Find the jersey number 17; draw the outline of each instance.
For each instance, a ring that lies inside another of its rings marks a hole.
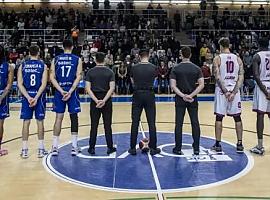
[[[62,73],[62,77],[68,77],[70,73],[71,69],[71,66],[63,66],[61,67]]]

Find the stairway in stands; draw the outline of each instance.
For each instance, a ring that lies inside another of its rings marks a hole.
[[[183,31],[179,32],[175,32],[175,38],[180,41],[181,46],[194,46],[194,42],[192,41],[191,32],[190,33],[186,33],[186,31]]]

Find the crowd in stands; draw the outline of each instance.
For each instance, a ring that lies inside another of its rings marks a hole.
[[[221,37],[225,36],[230,38],[232,52],[240,56],[243,60],[245,71],[245,80],[244,85],[251,89],[254,87],[251,64],[253,56],[259,48],[257,42],[259,37],[266,37],[270,38],[270,23],[267,11],[262,4],[257,10],[250,10],[242,5],[239,10],[230,10],[227,8],[221,11],[216,3],[208,5],[206,1],[202,0],[198,12],[194,13],[187,12],[185,20],[185,27],[183,27],[188,33],[192,33],[195,46],[195,51],[193,55],[198,58],[197,63],[201,66],[207,83],[211,82],[213,80],[212,63],[213,57],[219,54],[218,47],[218,41]],[[174,18],[176,24],[177,12]]]
[[[139,58],[138,53],[141,48],[150,48],[150,62],[158,66],[158,77],[155,83],[156,92],[161,93],[170,93],[169,84],[169,78],[170,70],[178,63],[182,61],[179,57],[180,42],[170,35],[160,31],[152,32],[151,28],[168,28],[172,25],[166,17],[157,17],[163,13],[163,8],[159,5],[155,10],[150,3],[146,10],[149,15],[150,12],[153,17],[147,18],[137,15],[131,12],[125,12],[121,16],[113,12],[123,12],[121,3],[116,10],[111,10],[108,15],[103,15],[98,12],[94,12],[87,16],[83,13],[71,9],[67,11],[61,7],[58,9],[37,9],[33,6],[26,12],[21,13],[9,12],[0,9],[0,25],[4,28],[14,28],[19,29],[11,37],[17,41],[5,44],[6,55],[10,63],[14,63],[16,70],[23,61],[28,59],[28,49],[32,43],[32,38],[28,36],[22,40],[20,29],[27,28],[44,28],[48,29],[57,28],[62,28],[67,29],[69,33],[68,37],[72,36],[74,43],[73,53],[81,57],[83,62],[83,67],[84,73],[95,66],[94,56],[95,52],[100,51],[107,53],[106,60],[106,65],[112,69],[116,75],[116,80],[117,84],[116,91],[119,94],[128,94],[132,93],[132,86],[130,80],[130,67],[139,62]],[[244,62],[246,80],[252,79],[251,61],[254,54],[257,49],[257,45],[251,38],[255,39],[262,35],[266,36],[269,32],[254,33],[251,35],[231,29],[230,31],[198,31],[196,39],[196,45],[194,49],[193,56],[195,63],[201,66],[207,84],[213,83],[212,61],[214,56],[218,54],[218,39],[222,36],[228,36],[231,41],[233,51],[241,56]],[[218,16],[213,12],[209,18],[209,14],[203,12],[205,4],[202,4],[200,14],[192,19],[187,16],[186,25],[194,28],[196,24],[196,17],[206,19],[214,19],[215,23],[223,26],[225,21],[227,29],[230,21],[236,18],[224,11],[222,16]],[[56,42],[51,46],[46,45],[41,37],[37,43],[41,50],[41,57],[49,67],[53,58],[63,52],[62,48]],[[79,45],[78,41],[78,33],[85,28],[104,29],[92,42],[85,40],[83,44]],[[249,20],[250,16],[241,11],[240,20]],[[258,14],[263,17],[263,7],[259,7]],[[175,13],[174,20],[179,20],[179,12]],[[212,92],[211,87],[206,87],[206,92]],[[118,29],[118,31],[105,30],[112,28]],[[126,29],[137,29],[137,31],[126,31]],[[181,27],[175,26],[176,30]],[[216,22],[221,19],[221,23]]]
[[[106,65],[112,69],[116,75],[117,89],[117,94],[125,94],[132,93],[132,87],[130,81],[130,67],[140,61],[138,55],[140,48],[147,48],[151,49],[151,56],[150,61],[159,67],[156,85],[157,92],[162,92],[166,93],[170,92],[168,88],[168,82],[170,69],[174,66],[176,62],[180,62],[179,55],[180,43],[173,37],[165,32],[157,31],[153,32],[152,28],[168,28],[167,17],[161,18],[155,16],[161,13],[162,9],[161,6],[157,8],[160,12],[154,12],[154,9],[150,3],[147,9],[154,15],[151,19],[143,18],[138,18],[138,16],[133,14],[104,16],[104,15],[95,14],[87,16],[85,21],[84,14],[72,10],[66,11],[61,7],[58,9],[51,9],[47,8],[38,10],[33,6],[26,12],[21,13],[9,12],[2,10],[0,12],[3,28],[13,28],[18,29],[16,33],[12,35],[11,42],[5,44],[6,55],[10,63],[14,63],[16,71],[21,63],[28,59],[28,49],[33,42],[30,36],[23,38],[20,29],[29,28],[27,29],[36,28],[63,28],[68,29],[74,41],[73,53],[81,57],[83,62],[83,70],[85,74],[91,68],[95,66],[94,57],[95,52],[100,51],[107,53],[106,60]],[[51,46],[46,45],[40,36],[36,44],[40,47],[41,53],[41,57],[49,68],[53,58],[63,52],[62,48],[56,42]],[[87,28],[105,29],[92,42],[85,40],[83,44],[79,45],[78,38],[74,39],[74,35],[78,35],[80,27]],[[138,29],[137,31],[124,31],[131,28]],[[119,31],[110,31],[109,28],[115,28]],[[15,19],[11,23],[10,18]],[[150,29],[148,30],[140,30],[142,29]],[[37,23],[41,26],[36,26]]]

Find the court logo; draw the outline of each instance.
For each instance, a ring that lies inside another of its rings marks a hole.
[[[236,153],[235,145],[225,142],[223,144],[224,154],[216,154],[210,150],[215,140],[211,138],[205,137],[201,138],[200,156],[195,159],[192,155],[192,136],[189,134],[183,134],[183,151],[184,155],[175,155],[171,153],[174,146],[174,134],[167,132],[158,132],[158,136],[159,148],[161,148],[161,154],[153,156],[138,153],[136,157],[128,154],[130,133],[118,133],[114,134],[114,141],[117,146],[117,152],[108,156],[106,153],[105,136],[98,136],[95,156],[90,156],[87,151],[88,147],[88,138],[80,139],[79,144],[82,148],[82,153],[75,157],[70,156],[71,143],[63,144],[59,150],[60,152],[58,157],[53,157],[49,154],[43,161],[44,167],[53,175],[65,181],[79,185],[91,188],[113,191],[154,193],[159,192],[177,192],[201,189],[219,185],[233,181],[248,173],[253,168],[253,158],[248,153],[240,154]]]

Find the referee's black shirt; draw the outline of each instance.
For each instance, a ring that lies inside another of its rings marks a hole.
[[[103,67],[97,66],[88,71],[85,78],[85,81],[87,81],[91,83],[91,90],[95,93],[105,93],[109,91],[110,87],[110,83],[111,81],[115,81],[115,76],[112,70],[107,67]]]
[[[153,88],[153,84],[156,76],[157,76],[157,66],[154,65],[150,63],[141,63],[134,65],[131,69],[131,73],[130,75],[134,82],[134,89],[137,90],[145,90]]]
[[[173,68],[170,75],[170,79],[175,79],[176,81],[177,88],[183,93],[186,94],[190,94],[196,89],[197,85],[198,79],[202,78],[203,76],[201,69],[196,65],[190,62],[182,62]]]

